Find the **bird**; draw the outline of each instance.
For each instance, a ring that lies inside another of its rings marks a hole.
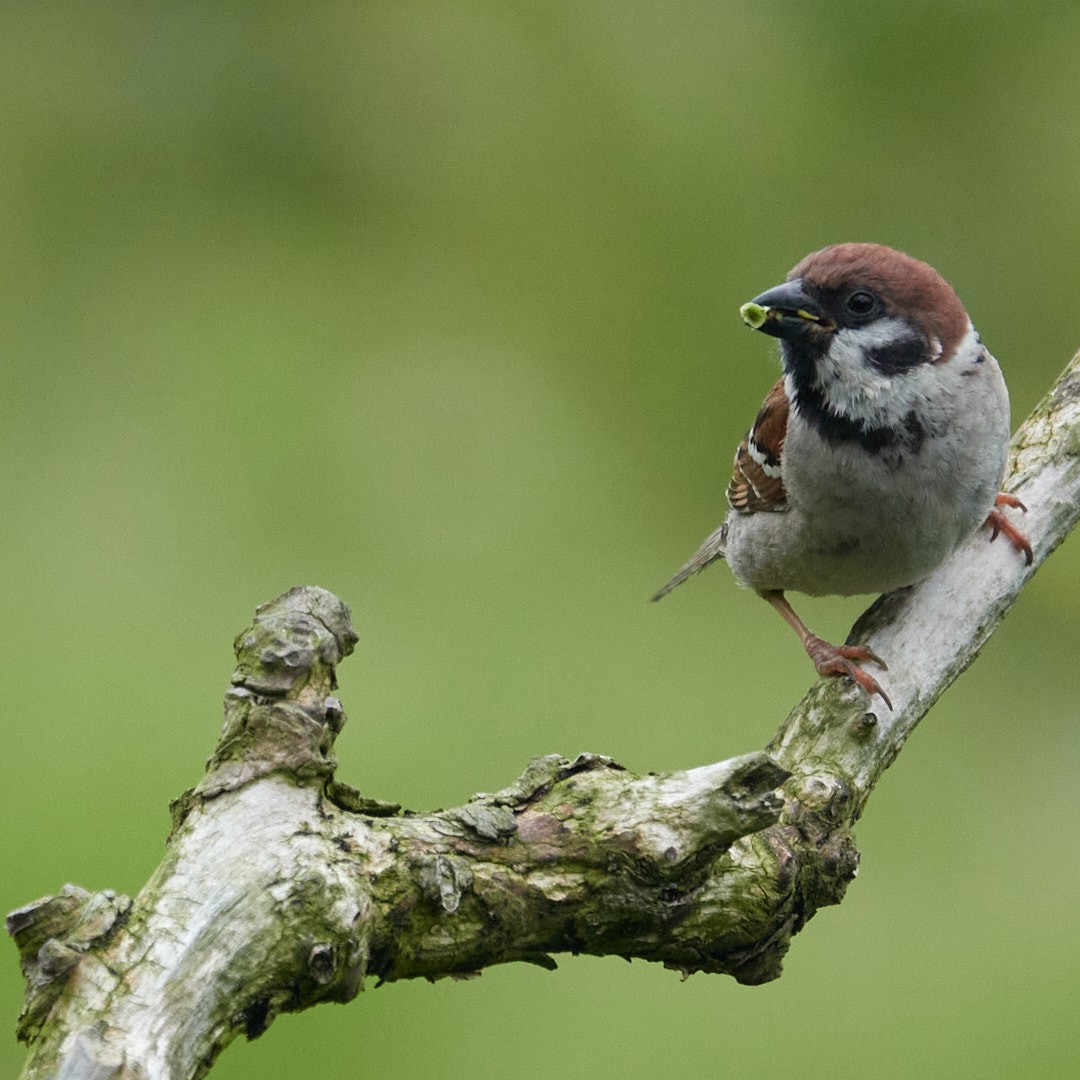
[[[747,326],[779,340],[781,373],[736,452],[727,491],[728,515],[685,565],[652,598],[654,602],[717,560],[725,559],[738,582],[766,599],[795,631],[819,675],[845,677],[892,708],[892,701],[865,664],[888,670],[885,661],[865,645],[833,645],[812,633],[787,600],[789,590],[814,596],[886,593],[923,581],[981,525],[989,526],[991,540],[1003,534],[1030,566],[1033,546],[1003,511],[1027,509],[1016,496],[1001,491],[1010,432],[1008,391],[999,365],[983,343],[957,294],[934,267],[880,243],[834,243],[805,257],[776,285],[739,308]]]

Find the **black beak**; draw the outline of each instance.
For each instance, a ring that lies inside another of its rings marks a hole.
[[[779,338],[792,338],[815,332],[830,331],[835,328],[834,324],[823,316],[820,307],[806,292],[800,279],[796,279],[777,286],[761,294],[740,309],[741,316],[750,327]]]

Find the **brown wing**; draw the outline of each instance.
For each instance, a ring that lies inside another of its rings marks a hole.
[[[752,427],[738,448],[733,465],[733,475],[727,489],[727,498],[730,508],[739,513],[787,510],[788,504],[781,474],[781,461],[790,404],[781,379],[771,389]]]
[[[787,498],[780,474],[782,453],[789,410],[789,402],[781,379],[771,389],[750,431],[740,445],[735,458],[732,477],[727,490],[728,503],[733,510],[740,513],[787,510]],[[724,555],[729,527],[724,523],[708,537],[695,554],[652,599],[659,600],[677,586]]]

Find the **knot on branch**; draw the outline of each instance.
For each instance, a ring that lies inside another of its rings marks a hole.
[[[769,826],[778,818],[785,802],[777,790],[790,774],[764,753],[754,752],[737,758],[686,771],[635,778],[632,784],[598,788],[593,801],[592,825],[613,850],[625,852],[657,879],[680,878],[697,865],[705,872],[715,858],[739,838]]]
[[[224,703],[225,719],[221,738],[207,765],[207,773],[195,789],[184,793],[172,806],[174,830],[199,799],[212,798],[274,772],[285,772],[300,780],[329,781],[337,765],[332,746],[346,719],[340,701],[329,693],[337,687],[336,665],[352,652],[358,639],[347,605],[331,593],[318,587],[300,586],[257,608],[253,623],[235,639],[237,663]]]
[[[821,907],[839,904],[857,873],[860,856],[847,825],[854,820],[855,792],[850,784],[838,776],[825,773],[806,773],[794,778],[788,786],[789,798],[781,824],[773,831],[770,840],[785,872],[791,872],[795,918],[792,930],[794,934]]]
[[[131,900],[110,890],[94,894],[72,884],[66,884],[59,895],[42,898],[10,913],[5,920],[6,929],[19,950],[21,970],[26,980],[25,1002],[16,1032],[20,1040],[30,1041],[38,1030],[82,955],[92,948],[107,941],[131,908]]]
[[[358,640],[347,605],[331,593],[318,587],[300,586],[257,608],[253,624],[238,636],[235,643],[237,666],[231,682],[259,696],[301,698],[305,691],[324,696],[327,689],[336,689],[336,665],[352,652]]]

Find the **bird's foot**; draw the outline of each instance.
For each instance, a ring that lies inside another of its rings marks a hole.
[[[871,696],[878,695],[892,711],[893,706],[890,699],[877,680],[862,668],[859,663],[873,662],[887,671],[887,664],[869,648],[864,646],[835,646],[811,633],[804,641],[805,649],[820,676],[835,675],[847,677],[857,684]]]
[[[1004,535],[1016,550],[1024,554],[1026,564],[1030,566],[1033,562],[1033,550],[1031,544],[1025,535],[1011,523],[999,507],[1008,507],[1026,512],[1027,508],[1019,498],[1007,493],[999,493],[995,498],[995,507],[988,515],[984,524],[991,528],[991,543],[1000,534]]]

